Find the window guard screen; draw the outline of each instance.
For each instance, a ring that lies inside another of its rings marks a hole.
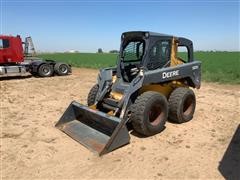
[[[123,56],[124,62],[139,61],[141,61],[142,58],[144,53],[144,42],[142,41],[130,41],[125,47],[123,51]]]

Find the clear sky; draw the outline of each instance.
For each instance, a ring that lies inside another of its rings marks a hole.
[[[199,1],[189,0],[180,1],[172,0],[168,1],[164,0],[119,0],[115,1],[105,0],[98,0],[83,1],[71,0],[67,1],[51,0],[50,1],[44,0],[0,0],[1,30],[1,34],[10,34],[14,35],[19,34],[23,37],[28,36],[32,36],[35,46],[38,51],[57,51],[78,50],[82,52],[96,52],[99,47],[106,51],[113,49],[119,49],[120,37],[121,33],[125,31],[138,30],[145,30],[164,33],[186,37],[193,40],[195,50],[228,50],[233,51],[240,50],[239,43],[239,0],[231,1],[232,0],[219,1],[207,0]]]

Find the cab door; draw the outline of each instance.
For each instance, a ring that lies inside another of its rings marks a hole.
[[[19,63],[24,61],[23,49],[22,44],[21,38],[19,36],[15,37],[11,36],[0,36],[0,63]]]
[[[4,63],[3,56],[3,52],[4,54],[3,49],[3,41],[0,37],[0,63]]]
[[[0,63],[7,63],[9,62],[9,58],[11,58],[11,54],[10,50],[9,46],[10,47],[9,39],[6,37],[1,37],[0,40]]]
[[[147,66],[148,70],[152,70],[165,67],[168,67],[170,63],[171,44],[171,41],[169,40],[159,40],[154,43],[154,44],[151,48],[149,54],[149,60]]]

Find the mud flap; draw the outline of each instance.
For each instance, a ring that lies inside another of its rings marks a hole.
[[[127,129],[123,120],[121,119],[96,110],[91,109],[88,107],[77,102],[73,101],[69,106],[63,115],[60,119],[55,126],[62,131],[86,147],[94,152],[97,152],[100,156],[107,153],[126,144],[130,142],[130,137]]]

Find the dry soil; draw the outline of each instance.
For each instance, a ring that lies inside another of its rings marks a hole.
[[[3,179],[173,179],[191,179],[195,178],[204,179],[224,179],[224,173],[220,171],[218,167],[231,140],[240,122],[239,104],[240,102],[240,85],[221,85],[213,83],[202,83],[201,90],[194,90],[197,97],[197,105],[195,115],[193,120],[184,124],[179,124],[167,123],[166,128],[163,132],[154,136],[145,138],[140,138],[131,134],[131,143],[106,155],[99,157],[54,127],[55,124],[72,100],[86,104],[86,98],[89,90],[96,81],[98,70],[80,69],[73,69],[73,75],[62,77],[40,78],[29,77],[25,78],[5,79],[0,81],[1,95],[0,94],[1,110],[1,147],[0,145],[1,165],[0,174]]]

